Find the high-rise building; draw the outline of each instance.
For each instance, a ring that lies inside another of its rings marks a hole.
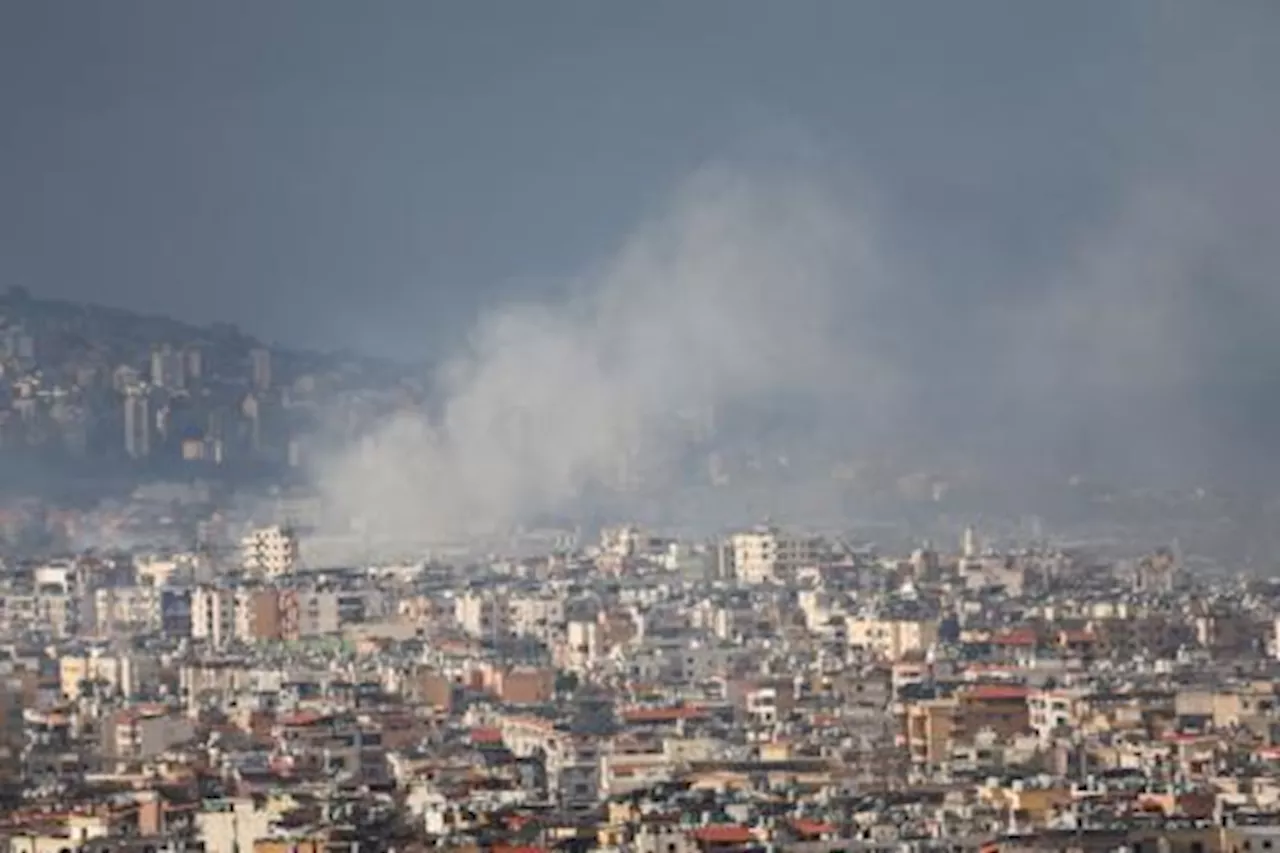
[[[9,672],[0,672],[0,799],[7,800],[13,796],[21,797],[22,781],[22,754],[25,742],[24,724],[24,707],[27,689],[20,674]]]
[[[192,592],[190,612],[191,635],[193,639],[204,641],[214,648],[220,648],[234,639],[235,617],[235,595],[233,590],[221,587],[199,586]]]
[[[167,344],[153,349],[151,354],[150,377],[153,385],[169,389],[180,389],[184,387],[186,363],[182,353],[176,351]]]
[[[264,391],[270,388],[272,383],[272,370],[270,349],[262,348],[255,348],[250,351],[251,375],[252,386],[257,390]]]
[[[255,455],[262,451],[262,430],[261,407],[256,396],[249,394],[242,403],[241,410],[247,429],[248,449]]]
[[[149,403],[145,394],[137,391],[131,391],[124,397],[124,440],[126,454],[135,459],[142,459],[150,454],[151,429]]]
[[[195,346],[191,346],[185,352],[185,364],[187,376],[192,380],[197,382],[203,377],[203,350]]]

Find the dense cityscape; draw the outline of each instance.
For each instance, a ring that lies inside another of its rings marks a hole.
[[[1280,168],[1280,4],[1276,0],[878,3],[853,0],[217,0],[0,0],[0,853],[1280,853]]]
[[[228,328],[201,329],[9,292],[3,304],[5,463],[37,462],[6,486],[5,569],[0,587],[2,835],[13,853],[467,850],[696,851],[1111,850],[1229,851],[1267,849],[1280,832],[1276,777],[1280,731],[1280,584],[1186,553],[1177,538],[1149,548],[1153,528],[1135,524],[1132,537],[1068,543],[1038,520],[985,532],[938,511],[947,540],[909,542],[905,527],[884,541],[750,520],[711,536],[674,535],[632,524],[530,532],[510,554],[440,551],[417,559],[336,561],[302,454],[337,402],[368,419],[413,397],[409,371],[354,358],[273,350]],[[947,484],[915,476],[897,494],[941,508]],[[59,472],[77,472],[79,501],[56,489]]]

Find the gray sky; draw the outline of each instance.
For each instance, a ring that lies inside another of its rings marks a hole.
[[[88,299],[197,320],[228,319],[269,337],[292,343],[350,345],[407,357],[449,353],[486,305],[543,292],[605,255],[688,174],[708,162],[743,153],[808,150],[831,167],[868,175],[896,250],[930,280],[926,302],[1002,299],[1029,286],[1086,232],[1111,215],[1145,174],[1184,169],[1220,187],[1252,187],[1251,171],[1276,126],[1280,8],[1271,2],[904,2],[701,0],[697,2],[468,2],[281,0],[121,0],[109,3],[9,0],[0,11],[0,279],[45,294]]]

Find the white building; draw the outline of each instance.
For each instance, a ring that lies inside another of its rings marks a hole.
[[[197,553],[188,552],[169,555],[135,555],[134,560],[135,581],[138,585],[160,587],[185,582],[208,580],[205,576],[210,574],[207,560]]]
[[[181,389],[185,386],[185,373],[186,363],[182,353],[174,350],[171,346],[165,345],[152,350],[150,362],[150,375],[151,383],[157,387],[174,390]]]
[[[207,853],[235,853],[239,851],[252,850],[258,840],[270,837],[272,823],[279,817],[279,812],[265,805],[260,807],[253,799],[248,797],[207,803],[202,810],[195,815],[195,825],[198,837]]]
[[[1032,730],[1042,743],[1047,746],[1064,730],[1074,728],[1078,725],[1081,709],[1082,695],[1080,691],[1059,689],[1036,691],[1028,696],[1029,721]]]
[[[511,634],[533,637],[548,645],[564,632],[566,617],[564,600],[560,598],[549,596],[522,596],[509,598],[507,609],[507,621]]]
[[[603,659],[604,647],[600,626],[596,621],[574,620],[567,623],[565,640],[557,649],[556,662],[559,667],[579,673],[587,672]]]
[[[794,574],[798,569],[820,563],[825,558],[827,551],[825,542],[820,538],[792,535],[771,527],[761,527],[752,531],[733,534],[729,542],[734,576],[743,584],[760,584],[772,581],[780,581]]]
[[[191,609],[191,635],[193,639],[206,641],[213,648],[220,648],[231,642],[235,636],[236,621],[235,614],[235,595],[233,590],[208,586],[200,586],[193,591]]]
[[[618,527],[605,528],[600,531],[600,552],[605,555],[626,558],[645,556],[660,556],[667,548],[668,540],[645,532],[632,524]]]
[[[124,401],[124,442],[126,454],[135,459],[145,458],[150,454],[151,432],[150,410],[148,398],[142,393],[131,390],[126,395]]]
[[[459,627],[470,636],[481,639],[491,639],[509,636],[511,630],[510,626],[508,604],[505,598],[484,593],[468,591],[454,600],[455,609],[454,618]]]
[[[294,572],[299,564],[299,551],[298,540],[292,529],[277,524],[266,527],[254,529],[241,540],[241,564],[245,571],[269,577],[276,577]]]

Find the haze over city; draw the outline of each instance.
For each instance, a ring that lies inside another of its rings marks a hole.
[[[1280,833],[1280,172],[1280,5],[1274,0],[860,0],[112,0],[0,1],[0,853],[1271,853]]]
[[[581,509],[623,479],[658,496],[706,468],[687,453],[732,436],[824,479],[832,465],[890,455],[922,468],[998,469],[1009,492],[1082,474],[1134,485],[1265,487],[1272,477],[1277,310],[1275,130],[1276,12],[1268,3],[1084,3],[1032,9],[1017,3],[924,4],[651,4],[628,8],[557,2],[513,9],[501,4],[181,3],[138,2],[107,10],[18,2],[2,11],[5,204],[0,209],[0,277],[35,294],[96,302],[198,322],[230,321],[270,342],[388,356],[414,364],[426,394],[306,463],[330,499],[404,528],[503,525]]]

